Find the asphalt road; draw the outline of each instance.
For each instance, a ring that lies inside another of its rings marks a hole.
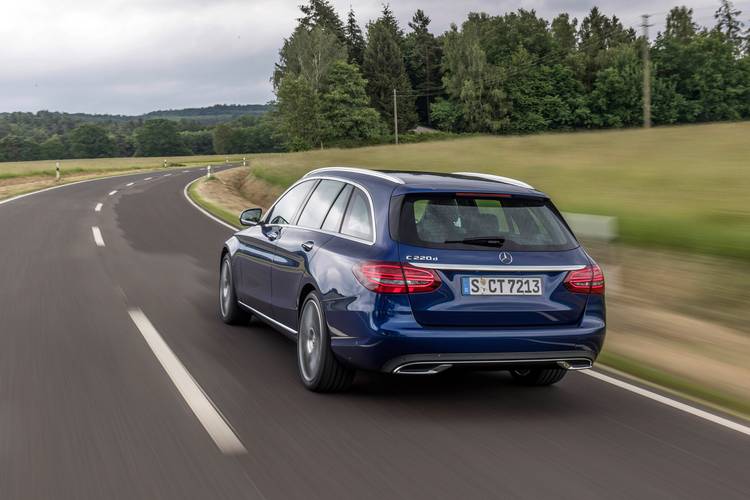
[[[567,498],[678,498],[747,499],[750,495],[750,437],[579,373],[572,374],[555,388],[516,388],[505,374],[466,374],[427,378],[360,375],[351,393],[321,396],[306,391],[297,380],[294,344],[266,326],[228,327],[217,319],[218,250],[231,231],[200,213],[183,198],[183,187],[199,173],[180,170],[107,179],[55,189],[0,205],[0,499],[187,499],[406,498],[410,499]],[[128,312],[139,308],[222,416],[246,452],[224,454],[177,388]],[[103,246],[97,246],[91,227],[99,227]]]

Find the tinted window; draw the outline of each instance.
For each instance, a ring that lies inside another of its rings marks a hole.
[[[270,214],[268,221],[272,224],[291,224],[297,211],[315,182],[311,180],[298,184],[284,195],[276,204]]]
[[[373,230],[371,222],[371,215],[369,203],[364,193],[360,189],[355,189],[352,195],[341,229],[341,233],[351,236],[368,240],[372,240]]]
[[[567,250],[579,246],[560,218],[557,212],[548,200],[537,198],[511,197],[485,197],[469,194],[423,195],[406,196],[403,203],[398,224],[398,239],[404,243],[435,248],[477,249],[486,248],[498,248],[521,251],[544,251]]]
[[[322,180],[317,186],[313,192],[304,208],[296,225],[312,228],[320,228],[329,210],[336,199],[337,196],[344,186],[343,182],[328,180]]]
[[[349,198],[353,187],[350,185],[346,185],[346,187],[341,191],[326,217],[322,227],[323,230],[338,232],[341,225],[344,212],[346,209]]]

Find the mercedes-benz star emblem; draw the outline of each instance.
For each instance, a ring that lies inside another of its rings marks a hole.
[[[504,264],[508,264],[512,263],[513,259],[512,255],[508,252],[501,252],[499,255],[500,262]]]

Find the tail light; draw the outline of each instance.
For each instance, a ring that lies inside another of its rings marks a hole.
[[[604,294],[605,288],[605,283],[604,276],[600,268],[596,263],[583,269],[574,271],[570,271],[567,275],[564,281],[565,287],[570,291],[575,293],[594,294]]]
[[[365,262],[354,267],[353,272],[360,283],[368,289],[378,293],[391,294],[417,293],[432,291],[440,287],[441,281],[437,273],[431,270],[392,262]]]

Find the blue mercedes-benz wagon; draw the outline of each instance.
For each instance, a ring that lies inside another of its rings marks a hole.
[[[568,370],[590,368],[601,349],[605,334],[604,277],[599,267],[574,238],[573,233],[547,195],[516,179],[462,171],[454,174],[384,171],[332,167],[312,171],[289,188],[264,215],[259,208],[245,210],[240,219],[247,228],[233,235],[223,246],[220,263],[220,317],[229,324],[244,323],[252,315],[296,340],[298,371],[305,387],[320,392],[344,390],[351,384],[356,370],[371,370],[404,375],[428,375],[456,369],[508,370],[520,384],[545,386],[560,381]]]

